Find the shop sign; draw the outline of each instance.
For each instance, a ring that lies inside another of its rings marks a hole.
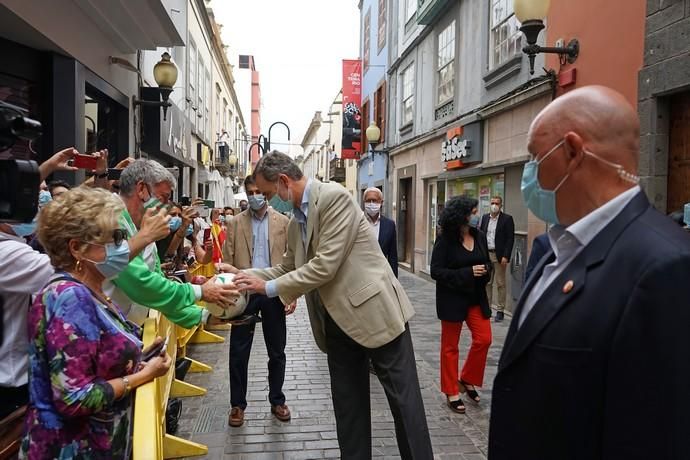
[[[447,170],[460,168],[464,167],[467,163],[481,161],[481,125],[477,122],[468,125],[454,128],[448,131],[446,135],[446,140],[442,143],[441,152],[441,159],[446,165]]]

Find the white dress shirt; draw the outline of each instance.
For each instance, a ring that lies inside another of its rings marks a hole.
[[[490,213],[489,216],[489,220],[487,230],[487,241],[489,250],[495,250],[495,242],[496,230],[498,219],[500,215],[500,211],[494,218]]]
[[[527,317],[541,296],[554,281],[568,266],[575,258],[604,228],[614,220],[641,190],[638,185],[621,194],[585,216],[567,228],[557,225],[553,226],[548,232],[549,241],[556,257],[555,261],[545,266],[539,279],[537,280],[524,303],[519,319],[518,327],[521,327]]]
[[[0,296],[4,298],[3,325],[4,339],[0,347],[0,387],[18,387],[28,383],[29,343],[27,325],[29,306],[33,295],[38,294],[50,279],[54,272],[49,257],[34,250],[25,242],[23,238],[0,232],[0,268]]]
[[[368,216],[365,212],[365,215],[374,233],[377,240],[378,242],[380,231],[380,212],[377,216],[376,220],[372,221],[370,216]]]

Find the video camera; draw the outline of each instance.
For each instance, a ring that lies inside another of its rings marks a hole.
[[[7,222],[11,223],[32,221],[37,212],[40,181],[40,174],[37,162],[30,160],[23,160],[9,159],[0,161],[0,222]],[[18,139],[34,140],[43,133],[41,123],[26,116],[27,111],[21,108],[0,100],[0,152],[11,148]]]
[[[34,218],[38,209],[38,199],[40,183],[40,172],[36,161],[7,159],[0,161],[0,223],[6,223],[29,222]],[[0,152],[10,149],[18,139],[34,140],[43,133],[41,123],[25,116],[26,110],[0,100]],[[4,299],[0,295],[0,344],[2,344],[4,331],[2,321],[4,306]]]

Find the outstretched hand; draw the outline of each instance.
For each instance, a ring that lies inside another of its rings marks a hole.
[[[40,178],[42,182],[46,177],[57,171],[75,171],[79,168],[69,165],[68,162],[75,156],[73,155],[80,153],[73,147],[69,147],[58,152],[44,162],[39,166]]]
[[[255,276],[240,272],[233,277],[233,282],[238,288],[242,292],[251,291],[258,294],[266,295],[265,284],[266,286],[266,281],[262,280],[262,279]]]

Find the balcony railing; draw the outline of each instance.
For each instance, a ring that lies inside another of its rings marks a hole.
[[[345,160],[337,158],[330,161],[329,180],[332,181],[341,183],[346,181],[346,173]]]

